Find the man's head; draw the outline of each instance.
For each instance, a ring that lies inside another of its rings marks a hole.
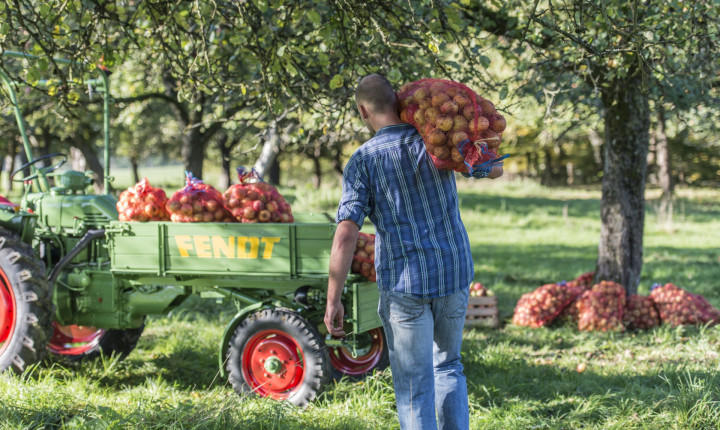
[[[359,111],[363,120],[368,128],[373,132],[377,131],[380,125],[385,126],[388,118],[397,118],[396,97],[395,93],[390,83],[384,76],[377,74],[371,74],[361,79],[356,89],[355,99]]]

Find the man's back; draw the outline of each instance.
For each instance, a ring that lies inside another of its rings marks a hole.
[[[452,294],[469,285],[474,275],[468,237],[460,217],[454,172],[436,169],[428,155],[421,137],[412,125],[400,124],[382,128],[352,156],[346,167],[343,193],[337,219],[351,219],[361,226],[365,216],[369,217],[376,229],[376,268],[379,288],[426,297],[437,297]]]

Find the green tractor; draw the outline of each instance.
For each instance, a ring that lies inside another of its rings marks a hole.
[[[12,179],[26,185],[20,205],[0,203],[0,371],[12,370],[19,373],[48,356],[75,361],[111,354],[128,356],[142,334],[147,315],[165,315],[192,295],[212,299],[226,299],[234,302],[239,311],[228,323],[218,348],[218,365],[237,393],[251,393],[304,405],[313,400],[333,376],[358,378],[388,365],[387,347],[377,311],[378,285],[351,274],[342,297],[346,307],[346,338],[334,339],[328,335],[323,322],[328,263],[335,226],[328,214],[297,214],[292,224],[119,222],[114,195],[87,193],[92,177],[84,172],[58,170],[68,158],[60,153],[34,159],[16,96],[16,84],[0,71],[0,78],[10,99],[29,162],[13,172]],[[99,70],[99,77],[84,81],[104,96],[104,190],[110,190],[109,111],[111,100],[108,74]],[[32,60],[37,57],[22,53],[4,52],[5,57]],[[57,65],[70,63],[56,58]]]

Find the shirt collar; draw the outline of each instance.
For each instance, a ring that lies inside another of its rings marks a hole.
[[[403,123],[399,123],[401,124],[397,124],[386,126],[377,131],[374,137],[382,136],[382,135],[393,132],[394,131],[404,129],[410,127],[410,128],[414,128],[411,124]]]

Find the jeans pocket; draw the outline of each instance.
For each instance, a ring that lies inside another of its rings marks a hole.
[[[443,314],[446,318],[464,318],[468,307],[469,289],[464,289],[452,294],[444,297]]]
[[[385,295],[385,310],[387,313],[387,317],[394,322],[401,323],[409,322],[418,318],[422,315],[425,306],[422,300],[409,294],[403,294],[389,293]]]

